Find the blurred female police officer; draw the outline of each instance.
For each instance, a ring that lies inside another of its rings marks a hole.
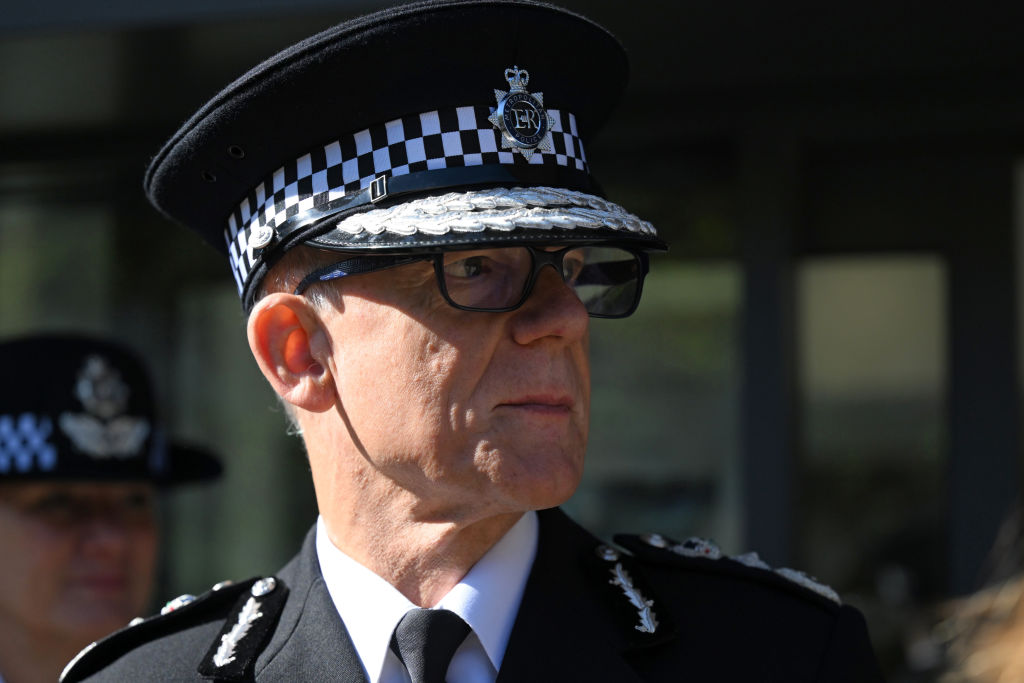
[[[150,386],[139,359],[119,345],[84,337],[47,335],[21,338],[0,343],[0,515],[0,682],[17,683],[54,682],[64,666],[83,646],[124,625],[147,607],[154,577],[158,541],[155,500],[158,488],[218,476],[221,466],[202,451],[167,445],[155,418]]]

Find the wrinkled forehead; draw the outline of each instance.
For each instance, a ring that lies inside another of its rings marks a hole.
[[[196,113],[156,155],[145,177],[149,199],[165,214],[195,230],[226,255],[245,308],[250,310],[270,267],[300,244],[328,250],[374,252],[433,248],[452,249],[528,240],[532,242],[624,238],[653,249],[664,248],[651,225],[605,198],[592,175],[586,146],[608,117],[624,89],[628,70],[624,50],[609,32],[585,18],[556,7],[532,2],[446,0],[407,5],[345,22],[277,54],[227,87]]]

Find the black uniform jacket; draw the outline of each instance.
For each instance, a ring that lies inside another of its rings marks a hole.
[[[616,536],[618,547],[604,545],[558,510],[541,511],[538,551],[498,677],[498,682],[575,681],[717,681],[797,683],[816,681],[862,683],[882,681],[861,614],[764,568],[750,567],[730,559],[684,556],[671,541],[658,548],[638,536]],[[271,582],[251,580],[214,590],[175,610],[121,630],[86,650],[65,673],[64,681],[366,681],[365,674],[320,573],[312,530],[299,553]]]

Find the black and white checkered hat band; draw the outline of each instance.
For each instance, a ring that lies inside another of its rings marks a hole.
[[[546,110],[554,122],[550,129],[552,149],[549,153],[537,149],[528,160],[511,149],[502,149],[501,134],[488,119],[493,108],[485,106],[467,106],[446,110],[438,110],[407,116],[345,136],[316,149],[279,168],[253,190],[230,216],[225,234],[232,270],[240,293],[258,257],[250,243],[251,234],[265,227],[276,228],[289,219],[304,212],[325,206],[349,194],[365,189],[379,176],[400,176],[422,171],[469,166],[526,164],[554,166],[588,172],[586,159],[573,114],[553,109]]]

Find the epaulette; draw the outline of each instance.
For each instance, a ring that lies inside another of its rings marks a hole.
[[[182,595],[168,602],[156,616],[134,619],[125,627],[83,649],[65,668],[60,678],[60,683],[74,683],[94,674],[141,645],[207,622],[225,620],[224,625],[197,671],[203,676],[223,680],[238,680],[245,674],[268,639],[284,606],[288,590],[280,579],[254,577],[242,582],[222,581],[200,596]]]
[[[584,564],[589,566],[588,575],[595,577],[597,591],[604,596],[603,601],[616,615],[615,622],[620,625],[624,641],[629,647],[640,647],[654,645],[671,639],[675,628],[668,613],[661,611],[661,601],[641,572],[637,571],[635,557],[602,543],[594,546],[585,554]]]
[[[803,572],[788,568],[773,568],[763,561],[756,552],[735,556],[727,556],[711,541],[695,537],[680,542],[660,534],[627,535],[623,534],[614,536],[615,543],[629,550],[640,561],[701,571],[723,572],[745,579],[765,583],[815,601],[833,610],[843,602],[835,590]]]

